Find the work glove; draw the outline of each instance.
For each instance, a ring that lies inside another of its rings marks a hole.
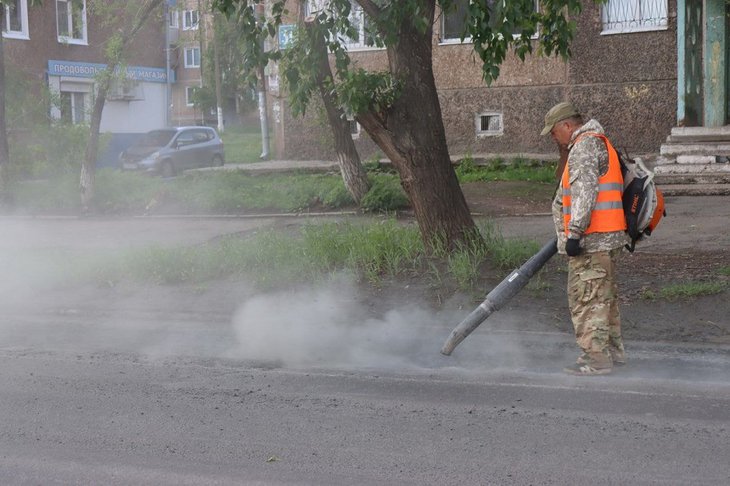
[[[580,247],[580,240],[575,238],[569,238],[566,243],[565,250],[568,256],[573,257],[580,255],[582,251]]]

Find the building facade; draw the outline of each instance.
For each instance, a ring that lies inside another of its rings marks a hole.
[[[549,138],[539,137],[545,112],[558,101],[571,100],[586,116],[598,118],[619,147],[624,147],[632,153],[656,153],[675,123],[677,78],[676,51],[676,3],[666,0],[610,0],[603,6],[587,1],[577,21],[577,34],[571,46],[572,55],[568,60],[530,56],[523,62],[514,55],[508,55],[502,66],[499,78],[488,87],[482,79],[481,65],[470,42],[460,40],[459,18],[469,1],[459,0],[456,11],[436,14],[432,41],[434,73],[450,152],[454,155],[505,156],[523,155],[542,158],[556,155],[554,144]],[[332,158],[326,126],[312,109],[309,118],[293,119],[279,90],[271,90],[276,126],[278,156],[284,158]],[[358,38],[350,49],[353,60],[364,68],[381,69],[387,66],[386,52],[381,49],[369,49]],[[365,134],[353,129],[358,147],[365,158],[378,150]],[[290,2],[289,11],[298,12],[297,2]],[[361,15],[361,9],[355,5],[355,15]]]
[[[6,69],[14,69],[28,80],[29,89],[41,90],[45,86],[61,100],[57,106],[49,107],[51,117],[77,123],[88,121],[95,88],[94,76],[105,66],[104,50],[109,32],[116,27],[100,16],[91,15],[86,0],[58,0],[31,7],[27,0],[15,0],[6,7],[6,20],[3,30]],[[158,127],[165,124],[165,86],[167,82],[164,53],[164,32],[157,17],[150,20],[133,41],[129,49],[129,64],[127,68],[127,79],[112,85],[103,115],[101,128],[102,132],[131,133]]]
[[[723,0],[608,0],[604,3],[583,2],[583,10],[574,20],[577,26],[569,60],[531,56],[523,62],[514,55],[508,55],[495,82],[488,86],[482,80],[481,65],[469,40],[460,41],[461,25],[469,0],[457,0],[455,12],[437,12],[432,42],[434,72],[450,152],[455,159],[466,154],[487,157],[499,156],[558,157],[552,140],[539,136],[544,113],[558,101],[571,100],[585,116],[600,120],[615,144],[633,155],[645,155],[656,165],[656,171],[665,182],[730,182],[730,4]],[[275,68],[270,69],[276,79],[270,83],[277,152],[279,158],[333,158],[332,142],[324,118],[314,108],[306,118],[294,119],[280,90]],[[367,69],[387,68],[386,52],[365,46],[363,31],[358,39],[353,39],[349,49],[354,62]],[[378,148],[355,127],[353,133],[362,158],[379,155]],[[283,28],[292,29],[300,4],[290,1],[291,24]],[[362,16],[362,10],[353,1],[353,17]]]
[[[177,126],[203,124],[212,116],[202,112],[194,106],[194,94],[196,90],[203,86],[203,63],[208,36],[212,31],[211,14],[199,10],[200,2],[196,0],[182,0],[168,7],[168,27],[169,31],[168,40],[170,69],[174,72],[176,81],[171,89],[170,110],[170,125]]]

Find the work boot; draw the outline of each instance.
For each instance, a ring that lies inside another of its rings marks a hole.
[[[563,371],[566,373],[577,376],[585,376],[602,375],[609,374],[613,371],[611,367],[594,367],[594,365],[588,364],[580,364],[576,363],[571,365],[564,368]]]
[[[610,353],[612,361],[615,366],[622,366],[626,364],[626,360],[624,351],[614,348],[610,348]]]
[[[611,360],[614,366],[624,366],[626,363],[626,361],[624,353],[620,353],[616,351],[612,350],[611,353]],[[576,364],[580,365],[589,364],[590,360],[586,354],[582,354],[576,359]]]

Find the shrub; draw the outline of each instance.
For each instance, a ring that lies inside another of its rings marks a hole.
[[[409,202],[397,178],[391,175],[385,174],[370,174],[372,185],[370,191],[364,196],[361,202],[361,209],[374,212],[386,212],[409,207]]]

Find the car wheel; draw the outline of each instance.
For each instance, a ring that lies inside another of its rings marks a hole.
[[[224,164],[224,162],[223,158],[219,155],[215,155],[213,158],[212,162],[212,166],[217,167],[222,167]]]
[[[160,170],[161,175],[166,178],[173,177],[175,174],[175,170],[171,160],[166,160],[161,163]]]

